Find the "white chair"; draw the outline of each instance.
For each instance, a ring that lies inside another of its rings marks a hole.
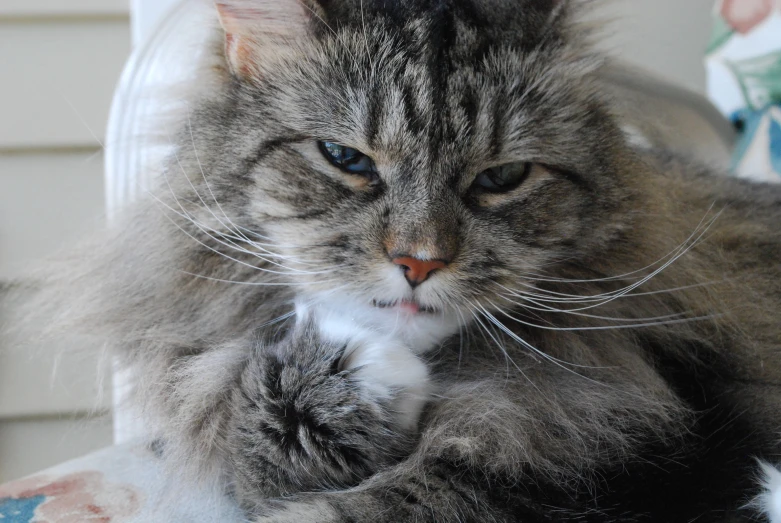
[[[105,195],[107,215],[111,219],[118,209],[139,197],[149,188],[149,181],[160,162],[170,150],[159,138],[151,138],[152,133],[159,137],[159,113],[169,109],[168,105],[176,101],[159,95],[178,83],[198,80],[193,75],[193,67],[198,58],[198,43],[209,26],[202,18],[211,15],[202,3],[185,0],[134,0],[132,5],[134,50],[126,64],[114,95],[107,130],[105,149]],[[117,370],[113,378],[114,426],[114,443],[123,443],[141,434],[143,426],[126,406],[128,376]]]

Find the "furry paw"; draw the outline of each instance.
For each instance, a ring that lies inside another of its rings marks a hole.
[[[307,318],[299,324],[289,337],[272,346],[257,345],[241,376],[240,385],[233,393],[227,445],[236,493],[246,508],[253,509],[265,498],[309,490],[342,488],[352,485],[408,455],[414,444],[418,419],[424,405],[428,388],[428,373],[423,363],[401,345],[377,339],[364,332],[344,338],[345,332]]]
[[[414,431],[430,395],[430,384],[428,368],[415,354],[397,340],[354,325],[345,324],[344,320],[320,312],[316,319],[320,335],[325,340],[345,347],[340,365],[343,370],[350,371],[352,377],[361,387],[365,400],[383,404],[393,416],[395,424],[406,431]]]

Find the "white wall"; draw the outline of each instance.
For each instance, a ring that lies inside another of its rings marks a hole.
[[[609,21],[605,31],[604,48],[629,61],[640,64],[674,82],[700,92],[705,91],[705,74],[702,62],[703,55],[709,39],[712,23],[711,13],[716,0],[606,0],[604,8],[600,10]]]
[[[83,234],[102,217],[102,156],[98,139],[102,140],[111,94],[131,44],[126,0],[0,0],[0,199],[0,278],[18,274],[30,261],[41,258]],[[94,362],[61,361],[57,380],[52,380],[53,359],[4,354],[0,339],[0,483],[110,443],[109,424],[85,424],[83,414],[92,408],[108,406],[108,400],[96,401],[99,391],[95,383]],[[615,18],[602,45],[629,61],[637,62],[678,83],[700,91],[705,88],[701,57],[709,36],[712,0],[613,0],[603,12]],[[135,27],[135,35],[148,31],[161,0],[133,0],[133,6],[143,10],[143,23]]]
[[[101,142],[112,92],[130,47],[128,12],[124,0],[0,0],[0,195],[0,279],[16,275],[33,261],[45,257],[83,234],[104,216]],[[108,398],[100,399],[95,362],[66,357],[57,362],[53,347],[6,347],[0,339],[0,483],[111,443],[110,420],[85,422],[85,413],[108,406]]]

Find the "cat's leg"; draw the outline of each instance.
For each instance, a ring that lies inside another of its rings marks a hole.
[[[339,332],[329,332],[307,320],[299,323],[288,337],[272,345],[256,344],[233,395],[227,445],[234,490],[241,503],[250,510],[258,503],[269,497],[311,490],[350,486],[409,455],[416,440],[418,419],[428,395],[428,372],[425,365],[407,349],[391,340],[377,337],[367,332],[351,332],[347,342]]]
[[[462,470],[444,466],[432,466],[424,470],[413,471],[405,467],[379,474],[369,480],[362,486],[343,491],[296,495],[291,498],[267,501],[256,513],[251,522],[256,523],[390,523],[414,522],[505,523],[516,522],[530,523],[551,521],[541,504],[528,496],[518,497],[509,504],[498,491],[495,497],[484,488],[487,484],[473,477],[467,478]],[[566,513],[564,507],[559,506],[562,516]]]
[[[505,438],[505,449],[496,449],[494,465],[507,458],[508,449],[518,441],[516,437],[506,434],[492,422],[496,421],[488,410],[483,410],[488,416],[482,420],[482,428],[473,424],[461,425],[461,430],[453,429],[447,439],[440,439],[441,434],[432,438],[439,441],[439,448],[427,445],[425,441],[407,460],[377,474],[356,487],[332,492],[306,493],[259,503],[253,514],[253,523],[337,523],[462,522],[519,522],[528,523],[550,521],[550,506],[532,492],[538,481],[520,474],[513,480],[508,475],[494,476],[484,469],[488,464],[489,456],[483,454],[485,447],[497,444],[494,438],[480,437],[495,428],[497,436]],[[554,503],[562,521],[573,502],[563,496]],[[465,456],[471,454],[475,462],[461,461],[454,455],[454,451]],[[503,411],[502,398],[494,396],[498,407]],[[478,423],[478,413],[474,413],[474,423]],[[466,400],[463,406],[468,409],[470,401]],[[490,406],[487,400],[483,407],[489,410]],[[513,483],[514,488],[506,488]],[[507,463],[511,467],[517,464]]]
[[[604,384],[574,375],[559,367],[546,367],[536,375],[532,369],[528,380],[510,380],[494,377],[477,382],[454,384],[443,390],[424,419],[425,426],[415,450],[408,459],[375,475],[354,488],[330,492],[300,494],[289,498],[259,504],[254,515],[258,523],[346,522],[393,523],[404,521],[430,522],[539,521],[567,521],[569,516],[578,521],[589,510],[578,504],[576,484],[582,487],[588,482],[588,472],[608,463],[619,464],[632,456],[637,434],[660,439],[663,432],[675,433],[682,421],[675,399],[660,383],[652,383],[641,395],[630,377],[624,382]]]

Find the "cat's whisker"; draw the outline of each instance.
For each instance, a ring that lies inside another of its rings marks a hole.
[[[189,221],[199,229],[206,235],[215,241],[225,246],[233,249],[256,257],[267,263],[272,264],[291,271],[306,274],[320,273],[323,271],[303,271],[285,266],[281,264],[268,259],[257,253],[245,249],[232,242],[226,243],[208,232],[207,228],[213,230],[213,228],[203,225],[192,217],[184,208],[180,200],[174,192],[169,182],[167,172],[164,172],[164,178],[172,197],[182,211],[180,213],[152,194],[153,198],[171,211],[183,218]],[[196,239],[172,220],[170,221],[194,240]],[[279,271],[272,271],[263,268],[257,267],[258,269],[273,273]],[[224,233],[220,231],[215,232],[224,238]],[[271,255],[278,256],[274,253],[270,253]],[[201,242],[198,242],[202,245],[207,246]],[[216,250],[210,249],[216,252]]]
[[[181,202],[181,199],[177,196],[170,183],[167,170],[163,170],[163,177],[165,182],[171,196],[181,212],[176,211],[151,192],[149,192],[155,200],[161,203],[170,210],[174,212],[181,217],[187,220],[200,229],[206,234],[213,238],[215,238],[205,231],[205,226],[196,220],[184,207]],[[219,219],[210,209],[205,203],[198,192],[193,185],[182,165],[178,154],[174,147],[173,154],[175,159],[183,175],[191,186],[205,208],[224,226],[225,226]],[[168,134],[169,141],[171,141],[170,133]]]
[[[204,181],[212,197],[228,224],[218,217],[204,200],[186,172],[174,148],[174,156],[179,167],[191,188],[205,209],[226,229],[234,234],[219,231],[196,220],[185,210],[169,183],[165,173],[167,185],[172,196],[182,211],[179,215],[190,221],[200,229],[206,228],[214,234],[203,231],[213,239],[240,252],[259,257],[264,261],[292,271],[307,273],[307,272],[280,264],[266,258],[266,255],[303,265],[312,265],[320,267],[321,263],[314,261],[302,261],[299,257],[285,256],[263,248],[267,246],[278,248],[284,247],[293,248],[308,248],[312,246],[298,245],[280,245],[268,243],[260,243],[248,238],[241,230],[250,231],[243,227],[240,227],[231,220],[217,200],[209,184],[198,155],[194,140],[194,135],[188,106],[188,128],[193,151]],[[262,251],[262,255],[246,249],[227,239],[234,239],[239,242],[245,242]],[[254,236],[267,240],[271,239],[267,237],[251,231]],[[223,243],[219,238],[227,240],[230,245]],[[170,132],[168,141],[171,141]],[[220,238],[215,237],[215,233]]]
[[[238,239],[238,238],[222,231],[219,231],[194,219],[191,215],[184,212],[177,211],[153,194],[150,192],[150,196],[156,200],[160,204],[167,208],[171,212],[188,221],[200,229],[206,234],[209,234],[210,237],[215,240],[219,238],[226,239]],[[244,249],[237,245],[231,242],[235,249],[248,254],[254,255],[258,255],[258,253]],[[269,252],[269,256],[284,258],[280,255]]]
[[[725,283],[730,280],[717,280],[695,284],[673,287],[673,288],[650,291],[635,292],[628,294],[622,297],[639,297],[671,293],[716,285]]]
[[[626,318],[605,316],[576,312],[565,309],[560,309],[540,303],[536,300],[520,295],[515,295],[528,303],[515,301],[504,294],[498,294],[498,296],[512,304],[523,308],[524,310],[529,309],[542,312],[551,312],[569,314],[577,316],[608,321],[625,322],[650,321],[678,318],[685,315],[683,312],[672,314],[653,317],[631,318]],[[529,303],[539,306],[534,308],[528,304]]]
[[[260,329],[271,326],[277,323],[283,322],[286,320],[295,316],[295,310],[292,310],[279,316],[262,324],[257,326],[256,329]]]
[[[322,267],[322,263],[318,261],[303,260],[300,256],[295,256],[285,255],[263,248],[266,246],[280,248],[284,247],[302,249],[314,247],[316,245],[300,245],[296,244],[284,245],[276,245],[268,243],[259,243],[252,240],[246,240],[244,234],[240,237],[213,228],[196,220],[189,214],[182,214],[172,210],[198,227],[203,228],[212,233],[212,238],[216,240],[225,239],[235,250],[258,257],[263,260],[283,268],[298,271],[299,269],[292,268],[273,261],[266,257],[270,257],[296,264]],[[251,247],[258,249],[259,252],[253,251],[242,246],[242,244],[246,244]],[[227,240],[234,240],[240,243],[236,243]],[[333,266],[334,269],[340,266]]]
[[[556,312],[570,312],[574,313],[577,309],[560,309],[552,305],[545,304],[564,304],[568,305],[586,303],[602,302],[603,298],[595,298],[569,299],[565,300],[559,299],[551,299],[543,295],[521,290],[514,290],[500,284],[496,284],[501,288],[507,292],[499,292],[495,293],[511,302],[511,297],[521,299],[525,302],[534,304],[545,308],[545,310]],[[622,297],[631,297],[640,296],[642,293],[623,295]],[[516,304],[522,305],[516,301]]]
[[[298,269],[291,268],[277,262],[270,260],[259,254],[245,249],[231,242],[224,242],[212,234],[208,231],[209,227],[201,224],[184,211],[182,212],[177,211],[154,195],[151,195],[157,202],[165,207],[170,211],[187,220],[201,230],[201,232],[213,240],[227,247],[235,250],[255,257],[267,263],[271,264],[298,274],[321,274],[326,273],[330,270],[339,268],[339,266],[334,266],[325,268],[318,271],[305,271]],[[240,263],[247,264],[224,254],[208,246],[198,240],[168,216],[166,216],[174,225],[191,238],[211,250]],[[279,271],[275,271],[260,267],[249,265],[259,270],[271,273],[275,273],[286,274]],[[223,234],[218,231],[217,234]]]
[[[552,291],[548,289],[541,289],[537,286],[521,282],[517,282],[521,286],[548,294],[542,294],[519,290],[514,290],[497,282],[493,282],[498,286],[512,295],[519,297],[532,297],[542,302],[553,303],[584,303],[600,301],[602,295],[595,295],[583,296]],[[621,296],[626,298],[647,296],[677,292],[715,285],[720,283],[724,283],[728,280],[716,280],[712,281],[688,285],[674,287],[667,289],[648,291],[634,292]],[[561,296],[572,297],[569,299],[557,298]]]
[[[594,369],[604,369],[607,367],[600,367],[575,364],[564,361],[554,357],[535,347],[515,333],[511,330],[480,304],[473,304],[483,316],[495,325],[507,335],[528,349],[531,350],[543,358],[561,367],[571,371],[568,367]]]
[[[231,241],[224,243],[218,238],[205,231],[203,231],[213,239],[227,247],[231,248],[239,252],[253,256],[265,262],[280,268],[286,269],[292,273],[301,274],[322,274],[331,270],[337,269],[342,267],[342,265],[336,265],[323,267],[322,263],[316,262],[303,262],[293,257],[285,256],[267,251],[260,253],[247,249]],[[305,270],[289,266],[266,257],[269,256],[294,264],[315,266],[319,267],[319,270],[313,271]],[[251,242],[250,246],[255,246]]]
[[[473,316],[475,321],[480,328],[480,331],[483,336],[486,343],[489,347],[491,343],[486,336],[486,334],[493,340],[494,344],[498,347],[505,359],[506,367],[506,372],[508,376],[510,371],[509,367],[511,363],[520,374],[532,383],[524,371],[520,368],[509,354],[507,350],[494,334],[489,331],[487,327],[482,321],[478,315],[474,310],[470,310],[470,312]]]
[[[324,285],[336,280],[323,280],[304,282],[287,281],[279,282],[271,282],[267,281],[263,282],[256,282],[236,280],[232,280],[213,277],[191,272],[184,270],[180,270],[178,271],[189,276],[216,282],[241,285],[267,287],[283,287],[298,286],[305,287],[313,285]]]
[[[633,397],[637,397],[637,394],[625,390],[619,389],[609,384],[581,374],[566,365],[576,368],[581,368],[595,370],[608,370],[614,367],[600,367],[594,366],[576,365],[556,359],[530,344],[511,331],[494,317],[487,311],[479,305],[474,305],[481,309],[480,313],[489,321],[498,327],[509,336],[523,346],[563,370],[580,378],[596,385],[610,389],[627,396]],[[477,316],[474,317],[479,324],[484,326]]]
[[[189,104],[187,106],[187,122],[193,153],[205,184],[210,194],[212,199],[228,223],[230,225],[226,225],[222,222],[212,213],[226,229],[233,230],[243,238],[244,240],[249,242],[249,239],[238,230],[225,212],[221,205],[214,194],[208,181],[206,176],[196,148],[191,118],[191,110]],[[193,189],[201,200],[203,203],[203,200],[194,186]],[[204,201],[204,206],[211,211]]]
[[[574,309],[571,311],[579,311],[586,310],[602,306],[614,300],[626,295],[635,289],[646,283],[659,274],[691,250],[702,238],[719,217],[723,210],[711,219],[704,228],[688,246],[687,244],[695,233],[677,249],[677,253],[660,267],[638,281],[621,289],[603,294],[608,297],[596,303],[596,304]]]
[[[248,241],[250,240],[240,233],[224,223],[211,209],[203,199],[198,191],[193,184],[182,165],[178,155],[174,148],[174,156],[178,165],[181,170],[183,175],[187,180],[190,186],[198,198],[205,209],[226,229],[233,232],[238,232],[240,241]],[[207,232],[202,225],[191,216],[183,207],[179,199],[174,192],[167,177],[167,172],[164,172],[165,181],[173,198],[182,211],[184,217],[190,221],[210,237],[226,246],[228,245]],[[232,248],[253,255],[255,254],[245,250],[230,241]],[[268,263],[271,263],[290,270],[296,270],[271,261],[259,256],[262,259]],[[262,248],[260,249],[270,254],[275,254]],[[220,237],[225,237],[225,233],[219,232]],[[201,168],[201,171],[205,181],[207,180]],[[190,125],[190,132],[192,138],[192,129]],[[215,201],[219,207],[219,205],[215,197]],[[196,155],[197,158],[197,151],[194,151]],[[226,215],[226,219],[230,220]],[[211,193],[210,186],[209,189]],[[221,205],[220,208],[222,210]]]
[[[194,137],[188,106],[188,127],[192,144],[193,151],[203,179],[214,201],[229,224],[227,224],[216,215],[202,197],[185,170],[175,149],[172,150],[177,163],[185,178],[193,191],[200,201],[203,207],[227,230],[238,235],[238,236],[229,235],[221,231],[217,231],[213,228],[209,228],[223,238],[229,236],[243,242],[247,242],[258,248],[266,254],[278,257],[283,257],[278,254],[263,248],[260,244],[252,241],[243,234],[238,229],[233,221],[227,215],[222,207],[217,200],[208,182],[197,152],[194,141]],[[184,209],[169,183],[167,177],[167,173],[163,172],[166,179],[166,183],[172,196],[184,214],[183,217],[189,220],[195,225],[203,230],[202,225],[198,222],[188,213]],[[293,270],[297,270],[292,268],[284,266],[260,256],[265,261],[286,269]],[[247,251],[232,242],[230,242],[234,248],[243,252],[254,255],[251,251]],[[216,241],[220,241],[212,235],[210,235]],[[173,144],[169,133],[169,140]],[[291,260],[297,262],[297,260]]]
[[[593,367],[574,365],[559,360],[541,351],[510,331],[494,317],[478,304],[472,304],[475,309],[471,311],[477,323],[492,339],[496,345],[502,352],[507,360],[512,363],[522,376],[539,391],[539,389],[536,385],[516,363],[509,355],[506,349],[494,334],[489,331],[487,327],[479,317],[482,316],[489,321],[490,325],[497,327],[507,335],[527,349],[531,351],[532,357],[539,357],[552,363],[566,371],[586,380],[600,385],[612,388],[608,385],[578,373],[564,365],[571,365],[574,367],[578,367],[598,369],[598,367]]]
[[[526,312],[534,316],[541,321],[543,321],[552,325],[553,325],[552,321],[548,319],[544,318],[535,312],[551,312],[543,308],[545,306],[536,307],[530,306],[526,303],[521,303],[513,300],[506,295],[501,293],[496,294],[503,299],[509,302],[522,308]],[[535,303],[530,300],[521,296],[517,296],[526,302]],[[553,312],[563,312],[565,311],[556,309]]]
[[[293,249],[310,249],[318,245],[283,244],[259,243],[253,240],[247,240],[246,243],[251,246],[256,248],[265,255],[273,256],[278,258],[287,260],[300,265],[309,265],[320,266],[322,262],[316,261],[311,261],[303,259],[298,255],[294,256],[290,255],[285,255],[266,249],[266,246],[280,249],[284,248]]]
[[[580,295],[553,291],[549,289],[541,288],[537,285],[526,283],[518,280],[517,284],[522,287],[535,290],[534,292],[521,290],[514,290],[497,283],[501,287],[511,293],[521,292],[525,295],[532,296],[548,302],[575,303],[583,302],[584,303],[599,301],[606,297],[616,294],[620,289],[603,293],[588,295]]]
[[[212,210],[206,203],[192,182],[182,163],[171,136],[170,131],[167,131],[169,141],[172,146],[172,152],[178,166],[181,171],[183,176],[187,181],[189,185],[205,209],[227,230],[232,230],[229,226],[224,223]],[[184,213],[185,211],[178,198],[174,193],[167,176],[167,171],[164,171],[165,180],[173,197]],[[193,148],[196,158],[198,157],[195,149],[194,140],[193,142]],[[189,128],[191,138],[193,137],[191,124]],[[204,181],[206,178],[201,167],[201,171]],[[188,108],[188,112],[187,117],[189,122],[190,117]],[[200,160],[197,161],[200,167]]]
[[[309,275],[316,274],[327,274],[331,270],[317,271],[303,271],[293,270],[290,272],[285,272],[268,269],[251,264],[233,257],[206,244],[194,236],[180,225],[168,215],[165,215],[177,228],[194,241],[209,250],[225,258],[244,266],[269,274],[289,275],[294,274],[305,274]],[[206,235],[218,242],[227,245],[215,238],[202,229],[201,229]]]
[[[306,264],[309,262],[304,262],[292,257],[285,257],[264,248],[266,246],[274,246],[271,244],[262,244],[252,240],[242,233],[243,227],[240,227],[231,220],[217,199],[209,183],[199,157],[194,138],[189,106],[188,107],[187,120],[190,139],[194,155],[202,177],[212,199],[218,208],[227,223],[223,222],[210,208],[203,199],[197,189],[192,183],[183,168],[177,157],[177,161],[184,175],[188,180],[191,187],[205,208],[222,226],[228,230],[236,233],[238,237],[230,236],[240,241],[245,242],[261,250],[266,254],[285,259],[289,259],[295,263]],[[315,262],[311,262],[311,265],[320,265]],[[282,267],[294,270],[294,269],[277,264]],[[261,239],[270,240],[266,236]],[[243,251],[249,253],[251,251]]]
[[[723,210],[714,217],[711,220],[703,230],[689,245],[684,248],[676,255],[650,274],[639,281],[631,285],[626,287],[615,295],[595,305],[590,306],[574,310],[585,310],[601,306],[627,294],[637,288],[646,283],[665,270],[683,256],[687,254],[703,237],[720,216]]]
[[[454,307],[454,308],[460,319],[459,326],[459,335],[458,333],[459,345],[458,368],[460,369],[461,362],[463,357],[465,342],[468,342],[470,340],[465,340],[466,335],[468,335],[469,331],[466,327],[467,324],[466,319],[463,313],[459,307]]]
[[[642,268],[619,275],[600,278],[588,279],[576,279],[544,277],[531,277],[520,275],[526,279],[533,281],[551,282],[568,283],[587,283],[618,280],[624,279],[635,274],[645,271],[655,266],[674,255],[684,246],[692,240],[706,221],[706,219],[713,209],[716,203],[712,203],[693,231],[687,239],[682,242],[674,249],[654,262]],[[707,222],[706,229],[723,213],[723,209]]]
[[[602,386],[631,397],[639,397],[635,393],[613,387],[612,385],[594,379],[579,373],[568,367],[598,370],[608,370],[616,368],[614,367],[576,365],[553,357],[543,351],[538,349],[513,332],[482,306],[478,304],[474,304],[482,315],[492,323],[498,327],[507,335],[523,346],[564,370],[589,382]]]
[[[273,240],[269,237],[247,228],[243,226],[237,225],[237,228],[241,229],[242,231],[247,233],[255,237],[265,241],[269,241]],[[255,240],[251,240],[249,241],[253,241]]]
[[[710,315],[682,318],[686,313],[681,313],[651,318],[628,319],[612,318],[611,321],[634,321],[634,323],[623,325],[594,326],[574,327],[556,327],[540,325],[525,321],[505,311],[490,300],[486,300],[503,315],[516,322],[533,328],[557,331],[575,331],[608,330],[661,326],[666,326],[683,323],[712,320],[723,315]]]

